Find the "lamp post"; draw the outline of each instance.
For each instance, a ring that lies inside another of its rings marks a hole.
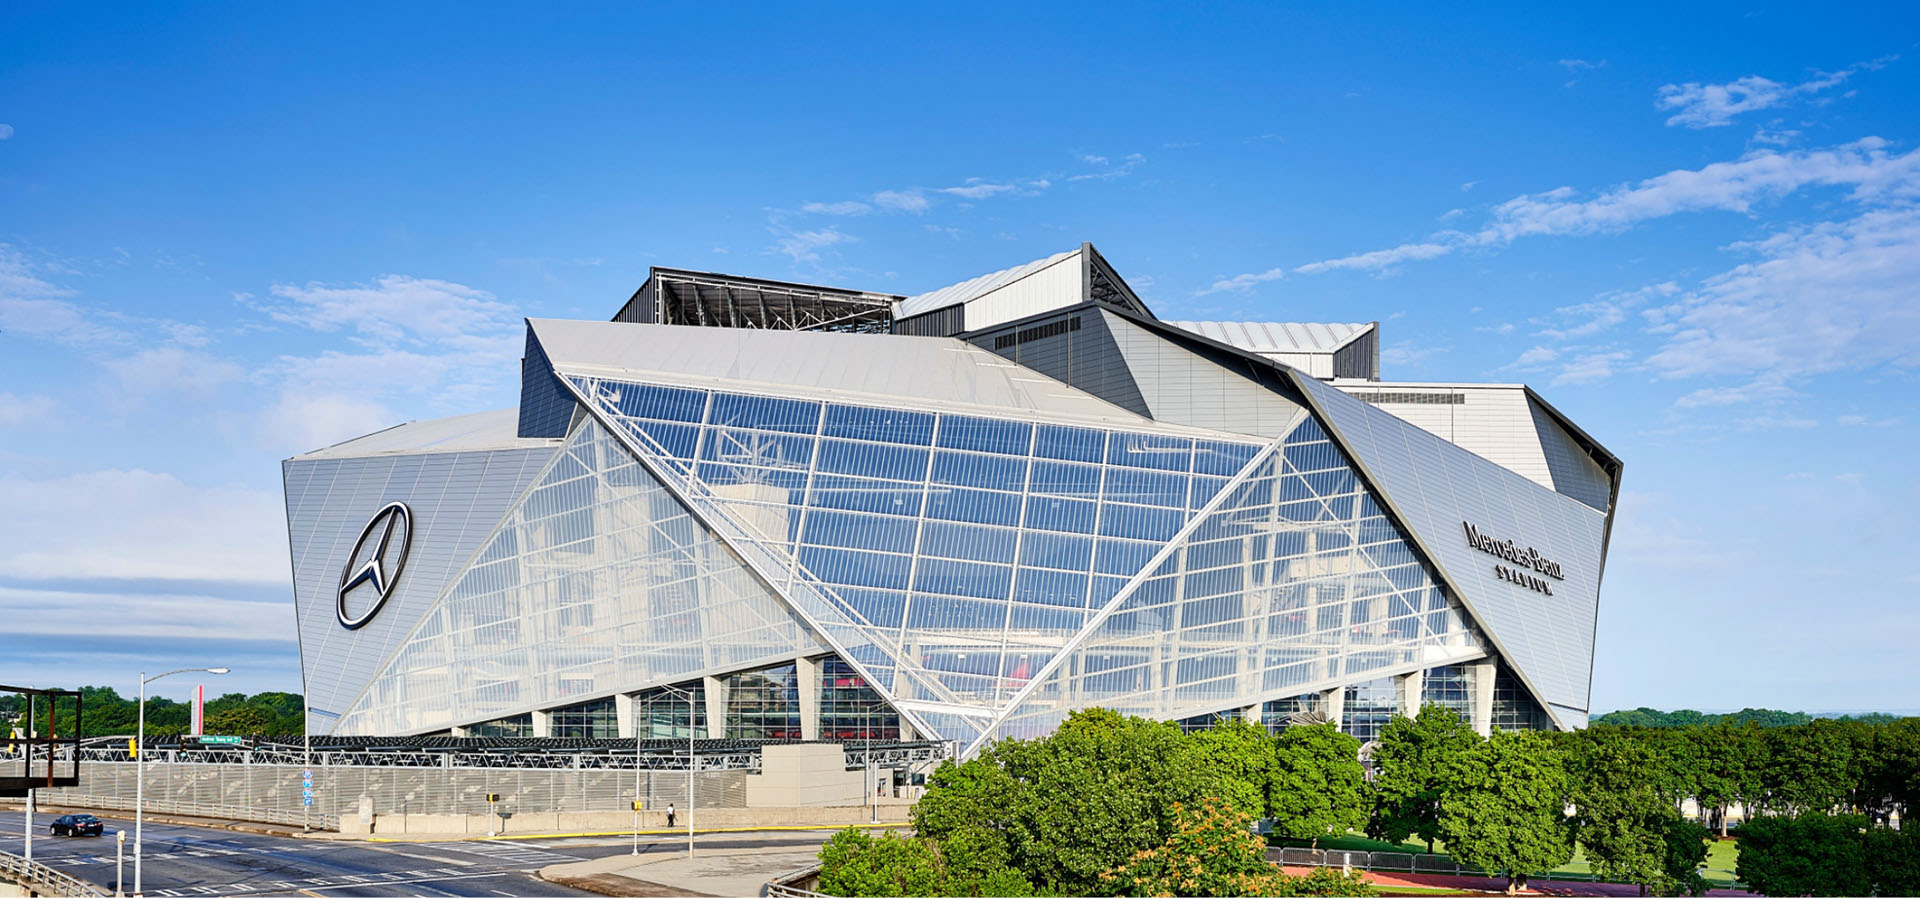
[[[187,672],[201,672],[218,675],[225,675],[231,669],[224,667],[178,669],[148,677],[142,672],[139,692],[138,717],[135,758],[136,764],[136,821],[134,855],[134,892],[136,896],[143,894],[143,864],[144,770],[146,762],[144,740],[145,689],[147,684],[164,677]]]
[[[694,788],[695,784],[695,740],[697,717],[695,694],[692,690],[669,685],[661,687],[663,691],[687,697],[689,710],[688,760],[687,811],[687,822],[688,856],[692,858],[694,851],[693,813],[695,806]]]

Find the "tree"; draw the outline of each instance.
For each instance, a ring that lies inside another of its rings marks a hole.
[[[1288,838],[1309,840],[1317,845],[1318,838],[1341,834],[1365,825],[1368,805],[1364,773],[1358,759],[1359,742],[1330,724],[1289,726],[1276,739],[1276,754],[1266,798],[1275,834]]]
[[[928,842],[889,831],[878,839],[857,828],[849,827],[834,835],[822,848],[819,854],[821,869],[817,888],[825,894],[855,898],[870,896],[914,896],[943,894],[938,853]]]
[[[1704,825],[1676,817],[1669,820],[1664,834],[1665,850],[1663,880],[1653,887],[1658,895],[1704,895],[1709,885],[1700,871],[1707,858],[1709,832]]]
[[[1574,851],[1572,828],[1563,811],[1570,792],[1563,761],[1550,739],[1536,732],[1499,733],[1479,744],[1456,764],[1455,787],[1440,800],[1439,832],[1454,859],[1490,872],[1505,872],[1510,893],[1520,890],[1530,875],[1547,871],[1570,860]]]
[[[1667,878],[1668,835],[1672,823],[1680,818],[1671,798],[1661,793],[1659,778],[1648,774],[1661,765],[1657,753],[1635,731],[1604,727],[1585,730],[1571,741],[1567,764],[1575,815],[1576,836],[1595,872],[1607,879],[1638,884],[1643,890],[1664,888]]]
[[[1438,833],[1439,802],[1451,780],[1451,769],[1481,738],[1452,710],[1427,704],[1415,717],[1394,716],[1382,732],[1371,757],[1376,771],[1372,783],[1373,816],[1367,827],[1369,835],[1397,843],[1411,836],[1419,836],[1432,854]]]
[[[1196,760],[1212,773],[1218,790],[1215,794],[1236,809],[1256,818],[1267,816],[1266,792],[1275,762],[1275,738],[1264,729],[1237,717],[1217,723],[1212,727],[1192,735]]]
[[[996,750],[996,759],[1021,786],[1019,806],[1010,809],[1007,831],[1015,865],[1037,886],[1057,892],[1084,893],[1096,887],[1102,875],[1139,851],[1161,845],[1173,830],[1176,806],[1197,804],[1204,796],[1217,792],[1218,777],[1195,760],[1192,741],[1173,725],[1096,709],[1074,712],[1050,737],[1032,742],[1004,744]]]
[[[1250,815],[1218,799],[1205,799],[1199,807],[1177,809],[1176,826],[1164,844],[1138,852],[1101,877],[1101,892],[1125,895],[1175,895],[1214,896],[1269,895],[1285,893],[1281,871],[1265,859],[1266,841],[1249,831]]]
[[[223,709],[216,713],[208,712],[204,724],[204,731],[209,734],[221,734],[245,736],[259,736],[272,733],[276,722],[274,715],[266,709],[248,704],[238,704]]]
[[[1865,834],[1865,851],[1868,873],[1874,885],[1875,893],[1881,895],[1920,895],[1920,832],[1912,829],[1898,830],[1876,826]]]
[[[1766,730],[1767,757],[1763,769],[1764,790],[1771,806],[1798,812],[1831,812],[1845,802],[1851,791],[1849,772],[1853,767],[1854,740],[1847,724],[1822,718],[1803,725]]]
[[[1873,884],[1867,868],[1863,834],[1868,821],[1862,816],[1808,813],[1797,816],[1765,816],[1747,821],[1739,829],[1740,849],[1735,874],[1755,892],[1776,896],[1798,895],[1830,896],[1871,894]]]

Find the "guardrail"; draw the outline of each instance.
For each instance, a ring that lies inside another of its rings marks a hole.
[[[78,898],[93,898],[107,895],[105,891],[64,873],[7,852],[0,851],[0,876],[26,888],[30,893],[45,896],[74,896]]]
[[[1287,866],[1312,867],[1347,867],[1368,871],[1459,875],[1482,877],[1498,877],[1503,875],[1456,862],[1450,856],[1395,852],[1374,852],[1351,850],[1268,847],[1267,860]],[[1590,873],[1554,872],[1528,877],[1532,880],[1543,880],[1589,882],[1612,882]],[[1714,887],[1745,888],[1741,883],[1709,880]]]
[[[813,885],[817,880],[821,868],[817,865],[810,865],[775,877],[762,887],[761,894],[767,898],[827,898],[823,894],[803,888],[799,884]]]

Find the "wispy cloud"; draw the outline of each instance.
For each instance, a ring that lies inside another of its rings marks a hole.
[[[1630,353],[1622,350],[1585,353],[1566,363],[1551,383],[1556,386],[1588,383],[1611,377],[1615,370],[1615,366],[1631,357]]]
[[[94,471],[46,479],[31,479],[18,474],[0,475],[0,507],[35,510],[34,514],[0,516],[0,576],[33,580],[68,578],[208,580],[277,583],[287,578],[287,546],[280,498],[275,493],[238,486],[195,486],[167,474],[134,469]]]
[[[779,238],[776,242],[776,249],[792,258],[796,262],[818,262],[821,258],[819,250],[846,243],[855,242],[857,238],[831,227],[823,229],[793,233]]]
[[[994,182],[978,178],[969,178],[965,184],[958,186],[938,188],[936,192],[971,199],[981,199],[1015,190],[1017,186],[1012,183]]]
[[[864,202],[852,201],[844,201],[833,203],[809,202],[801,207],[803,212],[814,214],[841,216],[850,216],[865,215],[874,211],[872,206]]]
[[[1134,153],[1124,157],[1118,165],[1112,164],[1108,158],[1103,156],[1081,156],[1082,161],[1095,166],[1098,170],[1070,175],[1066,181],[1073,182],[1092,180],[1109,180],[1130,175],[1135,169],[1146,161],[1144,154]]]
[[[915,191],[883,190],[873,195],[872,201],[881,208],[893,211],[913,213],[920,213],[928,210],[929,202],[923,192]]]
[[[1558,60],[1558,64],[1571,72],[1576,72],[1606,67],[1606,60],[1592,61],[1576,58],[1563,58]]]
[[[1729,125],[1738,115],[1779,106],[1798,96],[1811,95],[1839,85],[1860,70],[1880,67],[1897,57],[1886,57],[1874,61],[1859,63],[1836,72],[1818,73],[1811,79],[1795,85],[1784,84],[1756,75],[1750,75],[1722,84],[1705,84],[1697,82],[1665,85],[1659,89],[1655,108],[1677,111],[1665,121],[1668,126],[1681,126],[1697,129]]]
[[[1285,278],[1285,270],[1281,268],[1273,268],[1262,272],[1241,274],[1228,278],[1217,280],[1208,288],[1197,293],[1196,297],[1222,292],[1246,292],[1260,284]]]

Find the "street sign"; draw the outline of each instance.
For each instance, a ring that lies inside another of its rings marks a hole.
[[[199,742],[204,745],[239,745],[244,743],[244,737],[228,735],[203,735],[199,737]]]
[[[303,804],[307,806],[312,806],[315,802],[313,796],[309,794],[303,798]]]

